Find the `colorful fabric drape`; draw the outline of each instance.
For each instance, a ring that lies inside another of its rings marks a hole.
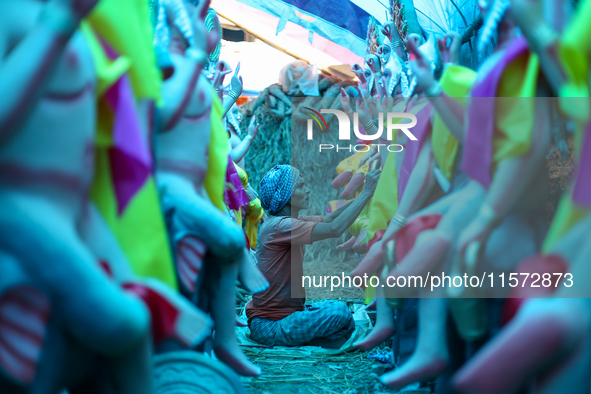
[[[438,111],[434,111],[432,133],[432,143],[434,156],[438,166],[447,179],[450,181],[454,170],[454,165],[459,146],[458,142],[451,134],[449,130],[437,112]],[[456,65],[446,67],[440,81],[443,91],[463,106],[467,104],[467,97],[476,77],[476,72],[468,68]]]
[[[395,162],[396,152],[388,155],[370,205],[371,214],[369,220],[369,224],[367,233],[368,247],[380,240],[387,227],[390,220],[396,212],[401,195],[399,191],[399,181]],[[414,114],[417,118],[417,127],[425,121],[424,127],[430,123],[430,113],[421,113],[428,104],[428,100],[424,99],[418,99],[411,108],[404,108],[404,101],[400,101],[393,107],[392,112],[406,112]],[[411,144],[416,144],[417,152],[417,156],[420,149],[421,141],[414,141],[408,140],[407,145],[404,149],[410,148]],[[413,169],[408,168],[408,177]],[[397,122],[401,119],[393,119],[393,122]],[[415,155],[411,153],[411,157]]]
[[[225,212],[224,193],[229,151],[228,144],[228,135],[222,121],[223,105],[211,87],[211,94],[213,97],[213,103],[211,113],[211,130],[207,171],[204,183],[205,188],[212,203],[221,211]]]
[[[534,118],[534,100],[526,98],[535,96],[539,64],[537,56],[529,52],[525,38],[519,37],[509,44],[502,57],[491,71],[481,80],[476,81],[472,90],[469,108],[468,130],[463,151],[462,171],[488,188],[492,180],[493,165],[506,158],[522,155],[529,150]]]
[[[397,175],[395,158],[395,154],[389,154],[387,158],[381,174],[374,194],[369,204],[370,213],[367,232],[368,248],[375,242],[380,239],[388,224],[398,208],[398,192]]]
[[[249,203],[246,209],[246,215],[244,221],[244,230],[248,239],[251,249],[256,250],[258,239],[258,224],[263,217],[264,211],[261,205],[260,199],[257,198]]]
[[[106,40],[118,54],[125,56],[130,62],[128,69],[136,99],[148,98],[156,100],[160,99],[162,78],[159,70],[156,66],[155,54],[152,43],[153,33],[152,27],[149,21],[149,3],[144,0],[101,0],[86,19],[98,35]]]
[[[578,168],[573,189],[565,193],[562,197],[542,248],[544,254],[551,253],[554,245],[569,229],[591,212],[591,201],[589,196],[590,180],[585,178],[590,176],[591,160],[591,123],[589,117],[591,105],[588,74],[589,70],[589,58],[591,50],[591,25],[588,20],[591,16],[591,0],[585,0],[580,4],[576,15],[566,28],[559,42],[559,59],[568,81],[560,89],[560,110],[567,117],[576,121],[577,127],[573,145],[578,164]]]
[[[591,213],[591,204],[580,204],[574,201],[573,192],[572,188],[563,194],[558,206],[552,222],[545,239],[542,248],[542,253],[547,254],[552,252],[552,248],[557,241],[563,236],[577,223]],[[583,135],[585,129],[579,128],[575,135],[573,143],[575,157],[581,158],[578,167],[581,172],[581,163],[586,160],[582,156],[590,154],[586,151],[581,152],[584,137],[589,141],[589,132]],[[588,172],[590,167],[586,167]]]
[[[139,277],[155,277],[176,289],[176,279],[158,195],[152,174],[152,165],[146,133],[142,133],[136,111],[136,97],[157,100],[160,93],[160,74],[156,66],[152,45],[152,36],[147,16],[147,6],[144,2],[132,0],[119,1],[102,0],[88,19],[80,26],[93,55],[98,80],[98,106],[95,174],[91,197],[118,240],[134,271]]]
[[[228,159],[226,177],[226,187],[224,191],[224,199],[226,204],[229,209],[236,211],[250,202],[245,190],[248,183],[247,178],[245,183],[241,177],[246,177],[246,173],[234,163],[228,154]],[[239,173],[240,170],[243,174],[243,176]]]

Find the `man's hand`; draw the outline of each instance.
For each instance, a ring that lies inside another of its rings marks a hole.
[[[365,178],[365,184],[362,193],[367,193],[371,195],[374,193],[378,183],[381,172],[379,169],[374,169],[367,173],[366,177]]]

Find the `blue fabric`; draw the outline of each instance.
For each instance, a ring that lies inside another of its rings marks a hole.
[[[289,165],[277,165],[267,172],[261,181],[259,187],[259,196],[262,207],[272,215],[274,215],[288,203],[297,187],[301,176],[297,169]]]
[[[250,324],[251,339],[260,343],[273,346],[302,346],[317,338],[322,338],[332,341],[336,341],[353,332],[355,328],[355,323],[351,312],[345,303],[336,301],[325,301],[309,305],[305,311],[295,312],[279,321],[257,318],[253,318]]]
[[[287,21],[294,23],[335,43],[349,50],[359,56],[365,57],[367,26],[369,19],[369,14],[349,0],[329,1],[289,0],[272,1],[264,0],[238,0],[239,2],[279,18],[276,34],[280,33],[285,27]]]
[[[319,0],[315,1],[303,0],[280,0],[283,2],[291,5],[299,9],[351,32],[358,37],[365,40],[367,33],[367,27],[369,20],[369,14],[364,10],[359,7],[348,0]]]

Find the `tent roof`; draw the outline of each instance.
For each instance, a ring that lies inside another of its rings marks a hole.
[[[321,70],[329,70],[329,66],[342,65],[362,64],[366,49],[365,32],[370,15],[383,24],[387,19],[388,0],[345,0],[323,1],[297,0],[212,0],[211,5],[221,16],[262,40],[290,55],[317,65]],[[450,30],[456,30],[461,34],[474,19],[477,11],[476,0],[413,0],[419,23],[426,33],[441,36]]]

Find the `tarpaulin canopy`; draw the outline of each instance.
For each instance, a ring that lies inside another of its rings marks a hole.
[[[371,15],[382,24],[388,19],[389,0],[212,0],[212,7],[223,17],[264,41],[295,57],[306,60],[324,70],[333,65],[362,63],[365,55],[367,26]],[[414,0],[414,5],[420,27],[426,35],[442,36],[451,29],[461,34],[474,19],[477,13],[476,0]]]

